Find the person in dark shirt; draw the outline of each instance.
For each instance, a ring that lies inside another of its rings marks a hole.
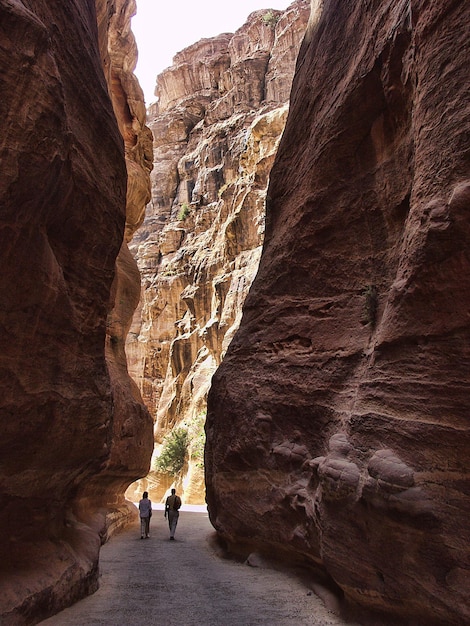
[[[167,497],[165,505],[165,512],[164,516],[169,519],[168,520],[170,532],[170,540],[174,540],[175,531],[178,522],[179,514],[179,510],[181,506],[181,501],[180,496],[176,495],[176,491],[173,487],[171,490],[171,495]]]

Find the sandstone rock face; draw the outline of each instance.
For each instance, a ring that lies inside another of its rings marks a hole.
[[[299,57],[286,128],[271,175],[265,240],[259,271],[246,300],[241,325],[213,379],[208,403],[206,473],[210,517],[221,536],[238,549],[257,549],[297,559],[325,572],[341,591],[347,604],[360,609],[378,625],[388,616],[393,624],[468,624],[470,620],[470,440],[468,411],[469,383],[470,204],[468,71],[470,6],[468,2],[445,0],[381,2],[327,0],[313,3],[311,21]]]
[[[309,2],[295,1],[285,12],[273,11],[271,21],[266,21],[267,10],[254,12],[237,32],[200,41],[176,55],[173,65],[158,77],[157,89],[158,103],[151,108],[149,123],[154,135],[154,169],[152,173],[152,201],[148,206],[145,220],[132,245],[142,276],[143,287],[141,308],[137,313],[126,346],[130,372],[138,384],[147,405],[156,417],[155,439],[158,445],[169,431],[184,424],[191,430],[202,424],[211,377],[227,348],[239,323],[242,304],[257,269],[264,230],[264,207],[268,176],[287,115],[287,103],[297,55],[309,15]],[[184,502],[204,502],[202,459],[191,449],[182,485]],[[162,498],[169,484],[159,473],[152,473],[147,479],[134,486],[134,498],[146,487],[155,500]]]
[[[140,221],[148,198],[151,154],[142,94],[132,74],[136,50],[128,27],[134,3],[109,1],[62,3],[42,0],[18,2],[2,0],[0,4],[1,121],[2,125],[0,195],[0,251],[2,270],[0,281],[0,409],[2,432],[0,447],[0,618],[1,625],[34,623],[97,587],[99,546],[108,534],[131,514],[122,494],[129,483],[147,472],[152,447],[152,421],[125,369],[124,339],[139,293],[138,272],[125,244]]]

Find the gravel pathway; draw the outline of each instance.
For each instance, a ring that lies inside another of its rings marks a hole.
[[[168,527],[162,510],[154,510],[149,539],[140,540],[139,524],[134,524],[112,538],[101,550],[100,563],[101,570],[100,589],[94,594],[40,624],[51,626],[150,626],[251,626],[257,625],[282,626],[344,626],[345,622],[327,609],[321,600],[293,575],[268,568],[250,566],[221,558],[211,547],[215,534],[206,512],[187,511],[182,508],[174,542],[169,540]]]

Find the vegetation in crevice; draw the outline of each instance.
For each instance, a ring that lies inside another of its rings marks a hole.
[[[188,204],[187,203],[183,203],[180,208],[178,214],[178,220],[183,221],[187,218],[190,212],[190,208]]]
[[[280,15],[275,13],[271,10],[270,10],[262,16],[262,20],[264,24],[271,27],[271,28],[275,28],[276,25],[279,20]]]

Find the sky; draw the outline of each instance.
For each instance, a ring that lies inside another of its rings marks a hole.
[[[254,11],[268,8],[285,10],[294,0],[236,0],[232,3],[221,0],[137,0],[137,14],[132,19],[132,29],[137,42],[139,57],[135,73],[144,92],[146,106],[155,101],[154,90],[157,75],[172,64],[173,57],[178,52],[203,38],[213,37],[224,32],[234,32],[244,24],[249,14]]]

